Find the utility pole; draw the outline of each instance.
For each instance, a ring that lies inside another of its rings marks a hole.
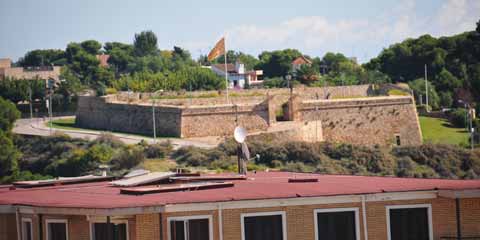
[[[154,145],[156,142],[156,123],[155,108],[156,100],[154,96],[153,95],[152,104],[152,115],[153,129]]]
[[[34,118],[33,117],[33,113],[32,100],[32,91],[31,84],[29,84],[28,92],[29,94],[29,98],[30,114],[30,119]]]
[[[429,112],[429,105],[428,90],[428,85],[427,70],[427,66],[425,63],[425,86],[426,102],[426,111]]]
[[[52,120],[53,110],[52,97],[54,90],[54,83],[55,85],[54,79],[49,78],[47,81],[48,94],[49,96],[48,104],[49,122],[49,132],[51,136],[52,134]]]
[[[472,115],[474,114],[473,109],[468,108],[470,109],[468,110],[469,114],[469,122],[470,130],[471,146],[471,150],[475,149],[474,148],[474,136],[473,119],[474,116]]]

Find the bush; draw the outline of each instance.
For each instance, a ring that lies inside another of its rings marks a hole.
[[[144,150],[146,158],[164,158],[170,154],[172,152],[173,148],[173,147],[170,141],[166,141],[168,142],[156,143],[158,144],[153,144],[146,146],[145,150]]]
[[[128,169],[132,168],[138,165],[144,161],[145,157],[143,153],[143,148],[137,145],[131,145],[123,148],[114,155],[111,161],[112,167],[113,170]]]
[[[453,126],[461,128],[465,128],[467,123],[466,122],[466,116],[467,112],[465,109],[461,108],[457,108],[449,113],[448,118],[449,116],[449,120]]]

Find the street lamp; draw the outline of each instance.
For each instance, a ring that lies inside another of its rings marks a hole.
[[[474,116],[472,115],[474,114],[472,110],[471,109],[470,105],[462,100],[458,100],[458,101],[460,104],[464,104],[464,107],[466,111],[465,118],[466,126],[470,135],[470,140],[471,148],[473,151],[474,147],[474,135],[473,120]]]
[[[158,96],[157,93],[159,92],[163,92],[163,89],[162,89],[158,91],[157,91],[152,94],[152,117],[153,129],[154,145],[156,142],[156,117],[155,113],[156,97]]]

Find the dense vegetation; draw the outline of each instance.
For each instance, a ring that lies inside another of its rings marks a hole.
[[[407,177],[438,178],[466,179],[479,178],[480,174],[480,150],[471,151],[452,145],[445,145],[427,144],[419,146],[399,147],[369,147],[346,144],[291,142],[271,142],[263,140],[256,140],[249,143],[251,154],[261,156],[258,160],[251,161],[247,166],[251,170],[276,169],[290,171],[313,172],[331,174],[375,175]],[[177,167],[188,168],[194,171],[202,170],[225,171],[236,171],[236,144],[232,141],[227,141],[212,149],[204,149],[193,147],[185,147],[174,151],[170,143],[165,143],[150,145],[142,143],[134,145],[125,145],[109,135],[105,135],[94,141],[75,139],[60,135],[49,137],[15,137],[15,143],[23,155],[18,158],[18,169],[25,173],[28,173],[28,177],[6,177],[1,180],[7,182],[20,179],[27,179],[51,176],[77,176],[86,174],[97,173],[99,165],[106,164],[111,166],[112,174],[120,175],[132,168],[145,167],[152,169],[172,170]],[[163,167],[154,166],[159,164]]]
[[[424,78],[424,66],[427,65],[428,73],[428,78],[430,81],[430,102],[434,108],[443,107],[451,107],[456,105],[459,99],[472,105],[480,100],[480,20],[477,24],[476,31],[466,32],[455,36],[435,38],[429,35],[424,35],[415,39],[408,39],[400,43],[395,44],[383,50],[379,56],[373,59],[364,66],[367,69],[380,71],[386,74],[395,82],[404,82],[409,83],[418,99],[425,90],[423,78]]]

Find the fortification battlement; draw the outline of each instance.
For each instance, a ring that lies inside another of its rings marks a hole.
[[[173,92],[151,93],[120,92],[116,94],[105,96],[106,102],[113,103],[126,103],[143,105],[144,104],[151,104],[154,95],[156,104],[161,105],[181,106],[202,105],[226,105],[226,93],[223,91],[196,91],[194,92]],[[373,96],[377,94],[374,85],[355,85],[351,86],[314,87],[307,87],[303,86],[293,88],[293,94],[297,95],[304,100],[348,98],[355,98]],[[288,101],[290,94],[290,89],[284,88],[275,88],[273,89],[252,89],[246,90],[230,91],[229,98],[229,104],[258,104],[264,101],[270,96],[275,96],[284,102]]]
[[[420,144],[422,140],[414,99],[410,96],[374,96],[375,91],[371,85],[342,87],[294,89],[291,95],[288,89],[273,89],[269,91],[263,90],[265,95],[260,96],[251,92],[246,91],[247,96],[232,96],[227,105],[224,97],[181,99],[166,99],[155,100],[155,104],[151,101],[141,97],[141,93],[134,95],[143,101],[117,101],[123,98],[123,94],[100,97],[80,97],[76,117],[76,124],[81,127],[150,135],[153,135],[153,119],[155,119],[155,130],[158,136],[194,137],[231,135],[235,127],[239,125],[244,127],[250,132],[262,132],[269,131],[286,122],[296,123],[287,125],[295,126],[297,131],[290,131],[291,140],[310,139],[371,145],[386,145],[398,142],[408,145]],[[307,136],[315,130],[314,138]],[[155,108],[155,118],[151,117]],[[329,100],[321,97],[330,96]]]

